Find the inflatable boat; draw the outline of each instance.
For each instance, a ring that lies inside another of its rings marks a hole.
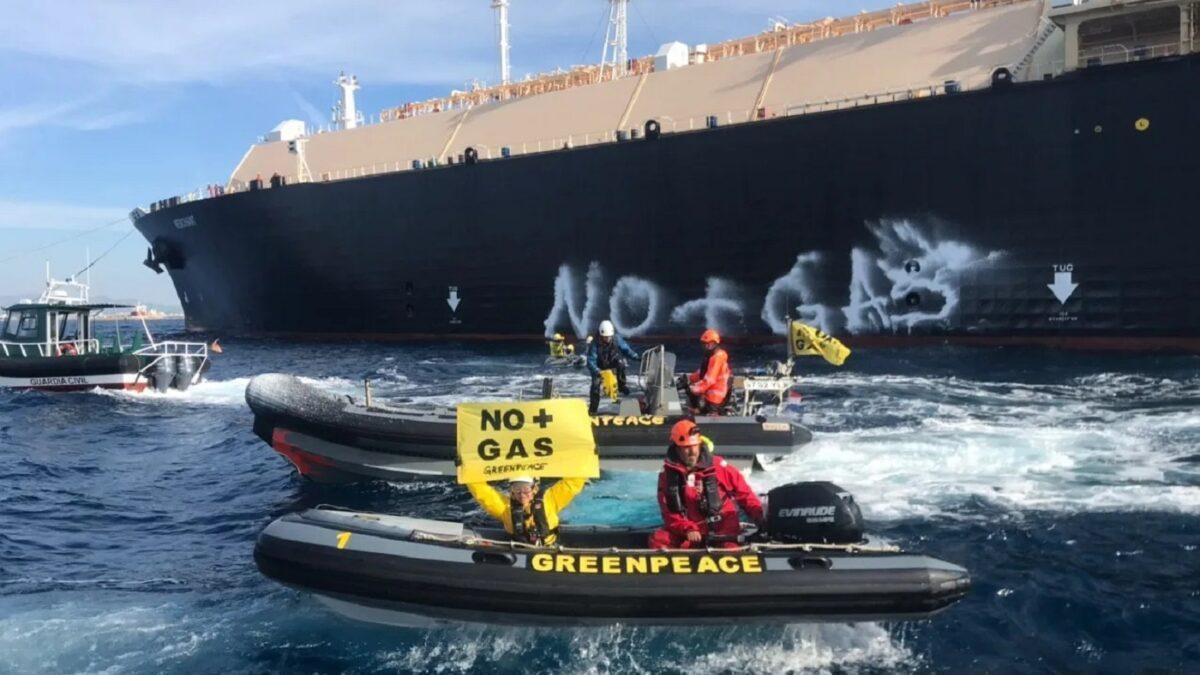
[[[293,464],[300,474],[317,482],[351,482],[369,479],[398,480],[417,477],[453,477],[455,473],[456,439],[456,417],[453,409],[425,410],[362,402],[318,389],[291,375],[267,374],[253,378],[246,389],[246,401],[254,413],[254,433]],[[591,418],[602,469],[659,470],[671,425],[684,415],[677,408],[674,414],[643,414],[640,408],[624,411],[618,408]],[[810,430],[786,418],[760,415],[698,418],[705,435],[713,440],[720,455],[741,468],[765,464],[790,453],[813,438]]]
[[[254,555],[259,570],[270,579],[312,593],[332,609],[353,619],[397,625],[421,625],[438,620],[515,624],[688,623],[852,621],[920,619],[932,616],[963,598],[972,584],[965,568],[931,557],[865,543],[750,541],[738,547],[689,550],[646,550],[648,529],[566,526],[559,528],[559,546],[548,548],[512,543],[500,529],[467,527],[459,523],[319,508],[284,516],[269,524],[257,539]],[[825,506],[772,508],[773,520],[781,514],[815,514],[811,520],[829,524]]]

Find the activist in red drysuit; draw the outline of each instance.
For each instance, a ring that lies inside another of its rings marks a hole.
[[[764,520],[763,506],[740,472],[720,457],[712,454],[712,442],[702,436],[696,424],[690,420],[682,420],[672,427],[671,442],[658,483],[658,500],[665,526],[655,531],[649,538],[649,547],[653,549],[670,548],[699,548],[708,545],[737,548],[735,538],[740,532],[738,506],[756,523],[761,525]],[[729,541],[705,542],[708,534],[729,537]],[[710,499],[710,492],[715,489],[715,498]]]
[[[716,330],[706,329],[700,338],[706,353],[705,359],[699,369],[688,376],[691,405],[703,414],[720,414],[722,406],[728,397],[731,375],[727,352],[719,347],[720,337]]]

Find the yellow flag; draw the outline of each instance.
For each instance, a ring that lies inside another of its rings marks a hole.
[[[577,399],[554,399],[520,402],[463,403],[457,406],[457,477],[460,484],[501,480],[516,476],[590,478],[599,477],[599,462],[590,419],[585,402]]]
[[[852,352],[838,340],[825,334],[820,330],[797,321],[791,321],[790,328],[789,351],[792,356],[819,355],[833,365],[841,366]]]

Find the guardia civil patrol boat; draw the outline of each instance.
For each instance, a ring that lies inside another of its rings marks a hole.
[[[60,281],[47,275],[46,288],[36,301],[25,301],[5,308],[6,318],[0,325],[0,388],[52,391],[79,391],[97,388],[142,391],[149,386],[161,392],[172,389],[184,391],[200,380],[211,365],[206,344],[197,342],[156,341],[143,319],[126,342],[117,323],[115,334],[100,338],[95,333],[95,319],[103,311],[128,306],[89,302],[89,285],[72,278]]]
[[[340,483],[372,479],[395,480],[455,476],[456,418],[454,409],[436,410],[392,406],[366,398],[360,400],[323,391],[289,374],[267,374],[254,377],[246,388],[246,401],[255,415],[254,433],[293,464],[300,474],[317,482]],[[592,418],[593,432],[603,469],[659,470],[670,426],[686,415],[673,375],[676,356],[659,346],[643,354],[640,376],[644,384],[642,397],[628,397],[601,405],[600,413]],[[704,433],[713,440],[723,458],[742,469],[765,465],[787,455],[812,440],[811,431],[764,402],[758,395],[766,391],[777,398],[781,387],[764,387],[742,378],[739,392],[730,403],[730,415],[700,418]],[[552,381],[543,387],[542,398],[553,397]]]
[[[514,624],[701,623],[899,620],[928,618],[961,600],[971,588],[968,570],[937,558],[864,541],[861,514],[849,493],[829,483],[803,483],[775,488],[768,497],[768,532],[744,536],[735,548],[714,547],[695,550],[647,550],[648,529],[561,525],[555,548],[514,543],[497,527],[470,527],[461,523],[321,508],[286,515],[269,524],[257,539],[254,554],[258,569],[267,577],[315,595],[323,604],[352,619],[396,625],[421,625],[444,620]]]

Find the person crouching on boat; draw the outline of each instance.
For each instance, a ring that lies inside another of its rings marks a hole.
[[[586,360],[591,379],[589,395],[589,415],[597,415],[601,388],[601,370],[612,370],[616,376],[618,391],[622,394],[629,394],[626,379],[624,356],[636,361],[641,358],[623,338],[615,334],[615,328],[610,320],[603,320],[599,326],[599,339],[589,342]]]
[[[699,369],[688,375],[690,405],[697,414],[710,415],[721,415],[729,395],[732,378],[727,351],[720,347],[720,335],[716,330],[706,329],[701,336],[701,342],[705,351],[704,359]]]
[[[565,337],[560,333],[555,333],[549,342],[550,356],[556,358],[565,358],[575,355],[575,346],[566,342]]]
[[[649,547],[653,549],[672,548],[698,548],[712,545],[736,549],[740,527],[738,507],[760,527],[764,521],[763,505],[738,469],[713,452],[713,442],[702,435],[694,421],[685,419],[678,422],[671,429],[670,443],[658,483],[658,501],[665,526],[655,531],[649,538]]]
[[[566,507],[583,488],[586,482],[585,478],[562,478],[542,494],[536,479],[526,476],[509,479],[507,497],[486,482],[467,484],[468,490],[484,510],[499,521],[515,541],[534,545],[549,546],[556,542],[559,522],[559,512]]]

